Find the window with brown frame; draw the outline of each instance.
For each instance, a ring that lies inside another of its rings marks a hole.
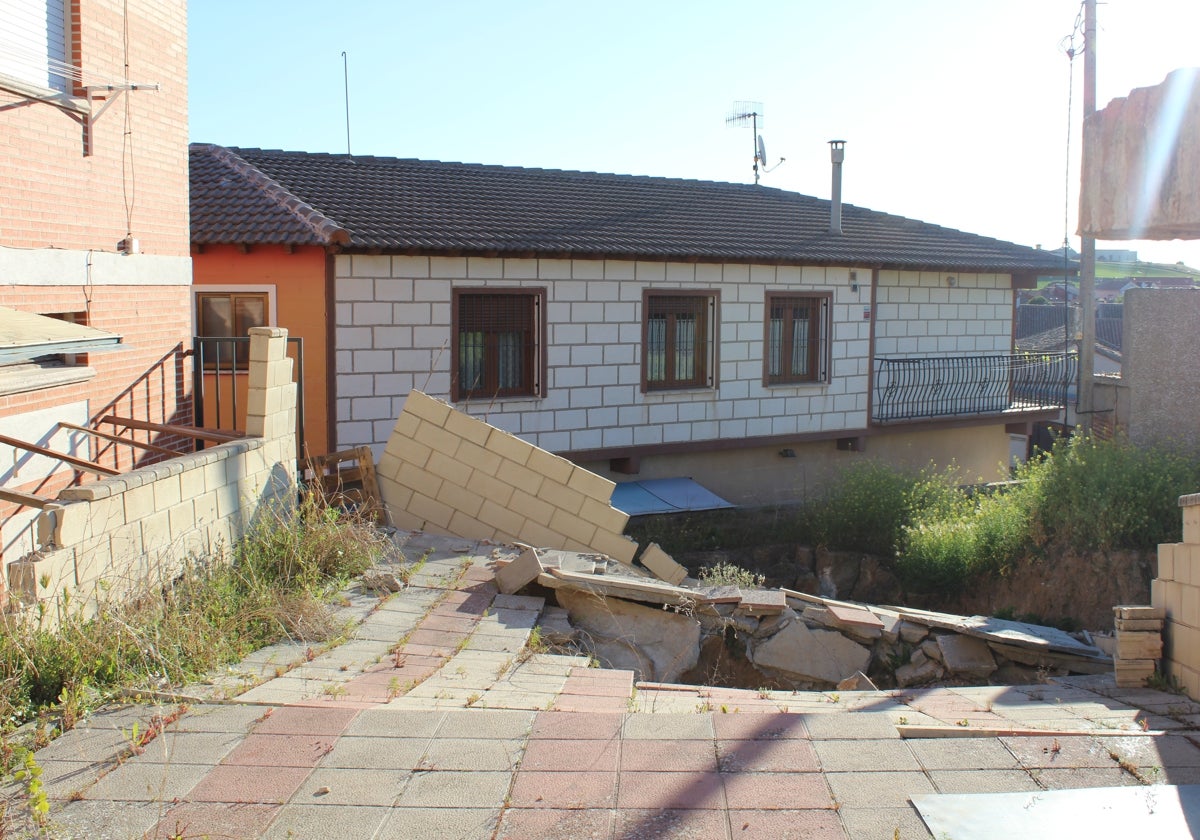
[[[494,289],[454,289],[453,294],[452,388],[454,400],[489,399],[501,397],[543,396],[544,351],[542,337],[544,331],[545,289],[498,290]]]
[[[232,367],[237,370],[248,370],[249,342],[219,342],[215,338],[246,337],[250,327],[268,326],[269,296],[267,292],[196,292],[197,335],[202,339],[215,340],[202,342],[205,369]]]
[[[766,299],[764,378],[767,385],[798,383],[823,382],[828,380],[826,342],[829,302],[829,295],[801,296],[783,293],[768,293]]]
[[[643,381],[645,390],[656,390],[711,387],[715,385],[715,361],[716,295],[709,293],[653,293],[648,291],[644,293],[643,358]]]

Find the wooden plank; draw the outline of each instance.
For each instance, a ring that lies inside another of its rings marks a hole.
[[[0,488],[0,500],[15,503],[19,505],[43,509],[48,505],[57,501],[57,500],[19,491],[4,488]]]
[[[1067,737],[1082,736],[1091,737],[1162,736],[1166,731],[1134,729],[1125,730],[1111,729],[1060,729],[1056,730],[998,727],[915,725],[897,725],[896,729],[902,739],[959,738],[1028,737]]]
[[[149,443],[145,443],[70,423],[59,421],[57,425],[62,428],[83,433],[103,439],[163,454],[169,455],[173,457],[184,454],[168,448]]]
[[[61,461],[74,467],[79,470],[105,476],[119,476],[119,471],[82,459],[62,453],[57,452],[7,436],[0,435],[0,443]]]
[[[222,443],[245,438],[244,432],[210,430],[172,424],[160,424],[128,418],[123,418],[111,415],[106,415],[98,420],[97,423],[116,425],[136,429],[171,434],[213,442]]]

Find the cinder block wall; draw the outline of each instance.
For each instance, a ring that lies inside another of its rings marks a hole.
[[[296,453],[295,432],[296,386],[292,381],[291,360],[285,357],[287,330],[272,328],[252,328],[246,438],[83,486],[65,489],[42,513],[37,523],[39,551],[8,565],[8,583],[13,600],[28,606],[41,602],[60,603],[65,592],[95,608],[100,598],[134,593],[148,583],[173,577],[187,559],[214,555],[238,542],[255,519],[294,503]]]
[[[609,505],[615,483],[455,409],[414,389],[409,393],[377,469],[381,492],[394,526],[478,539],[525,542],[541,547],[601,553],[631,564],[638,545],[621,534],[629,517]]]
[[[1165,609],[1163,670],[1183,687],[1191,699],[1200,699],[1200,493],[1179,498],[1183,519],[1183,542],[1176,544],[1160,544],[1158,551],[1158,574],[1151,584],[1151,605]]]

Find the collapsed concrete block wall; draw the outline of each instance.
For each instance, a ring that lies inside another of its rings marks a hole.
[[[409,394],[377,468],[380,491],[395,527],[507,542],[520,541],[542,547],[601,553],[628,564],[632,561],[638,545],[621,534],[629,516],[609,505],[615,483],[413,389]]]
[[[1163,672],[1181,686],[1192,699],[1200,699],[1200,494],[1191,494],[1179,498],[1183,519],[1183,541],[1176,544],[1160,544],[1158,550],[1158,574],[1151,584],[1151,601],[1153,606],[1163,608],[1166,616],[1163,631]]]
[[[21,604],[60,603],[64,592],[95,610],[101,597],[117,597],[136,592],[148,583],[173,577],[187,559],[214,556],[239,541],[256,517],[294,503],[296,472],[296,386],[292,379],[292,361],[285,357],[287,330],[268,328],[252,328],[247,413],[247,437],[103,480],[59,492],[58,501],[42,510],[37,522],[39,550],[7,566],[10,592]]]

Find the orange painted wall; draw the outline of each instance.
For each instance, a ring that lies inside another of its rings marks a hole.
[[[207,285],[234,285],[273,286],[275,291],[276,326],[286,328],[290,336],[304,338],[304,374],[305,443],[310,455],[330,452],[327,406],[329,397],[327,385],[327,325],[330,314],[325,296],[326,256],[324,248],[302,245],[289,254],[280,246],[254,246],[245,254],[233,246],[205,246],[202,252],[193,252],[193,282],[197,292]],[[237,428],[244,428],[244,420],[239,418]],[[245,402],[239,398],[239,410]]]

